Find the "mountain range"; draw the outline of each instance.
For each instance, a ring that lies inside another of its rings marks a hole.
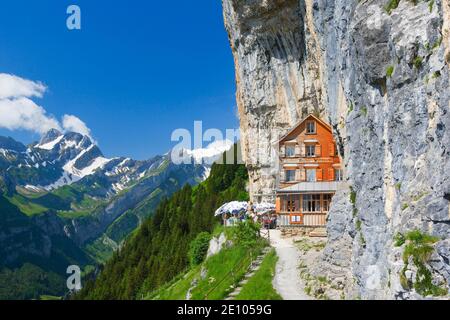
[[[59,294],[64,288],[52,286],[52,282],[60,284],[68,265],[77,264],[85,270],[107,260],[121,244],[140,224],[144,219],[151,215],[162,198],[170,195],[186,184],[195,185],[206,179],[210,171],[211,158],[217,157],[232,146],[226,143],[216,144],[214,149],[186,150],[185,154],[193,159],[192,164],[175,164],[171,159],[171,152],[142,161],[122,157],[106,158],[94,141],[88,136],[73,132],[62,133],[53,129],[42,136],[40,141],[25,145],[9,137],[0,137],[0,214],[2,221],[0,225],[0,279],[5,276],[4,290],[0,289],[0,296],[9,298],[7,288],[11,286],[11,279],[20,283],[27,281],[34,285],[19,286],[12,298],[37,298],[40,292]],[[41,274],[46,286],[22,274],[32,275]],[[198,164],[198,156],[203,154],[209,158],[204,164]]]

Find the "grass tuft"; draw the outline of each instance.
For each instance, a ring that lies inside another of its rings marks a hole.
[[[362,115],[365,116],[367,116],[368,111],[366,106],[362,106],[360,110]]]
[[[397,8],[400,2],[400,0],[390,0],[385,7],[385,11],[390,15],[394,9],[395,10]]]
[[[386,76],[387,78],[391,78],[394,71],[394,66],[391,65],[387,67],[386,72]]]
[[[423,61],[423,58],[419,56],[418,56],[413,60],[413,64],[416,69],[420,69],[422,65]]]
[[[402,246],[405,242],[406,241],[405,237],[402,233],[398,232],[394,237],[394,244],[397,248],[398,247]]]
[[[430,0],[432,1],[429,1],[428,6],[430,14],[431,13],[432,13],[433,8],[434,4],[434,0]]]
[[[274,249],[272,249],[267,255],[264,259],[259,268],[256,272],[242,288],[241,292],[236,296],[236,300],[281,300],[281,297],[272,286],[272,280],[274,276],[275,272],[275,268],[278,258]]]
[[[414,230],[407,233],[404,237],[406,245],[403,254],[403,261],[405,265],[401,274],[400,275],[400,281],[402,286],[406,289],[410,289],[411,285],[420,295],[425,296],[431,295],[434,296],[442,296],[448,293],[447,289],[439,285],[434,284],[432,274],[426,265],[430,258],[434,250],[433,244],[437,242],[439,238],[429,235],[423,233],[419,230]],[[417,269],[415,281],[411,284],[406,277],[406,271],[411,260]]]

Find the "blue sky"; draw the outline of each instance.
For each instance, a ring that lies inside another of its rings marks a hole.
[[[194,120],[203,120],[203,128],[237,128],[234,74],[233,60],[223,24],[221,0],[167,1],[48,0],[32,1],[17,0],[0,2],[0,73],[8,73],[23,78],[44,83],[48,88],[42,98],[32,99],[58,120],[65,114],[75,115],[86,123],[106,156],[128,156],[141,159],[166,152],[174,144],[170,140],[171,132],[177,128],[193,129]],[[66,9],[71,4],[79,4],[82,14],[82,31],[69,31],[66,27]],[[9,135],[25,143],[39,139],[39,134],[23,130],[8,130],[0,127],[0,135]]]

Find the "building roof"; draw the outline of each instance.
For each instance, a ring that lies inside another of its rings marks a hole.
[[[300,182],[295,184],[288,187],[282,188],[277,190],[277,193],[294,193],[325,192],[335,192],[343,182],[335,181],[327,181],[325,182]]]
[[[332,128],[328,123],[312,114],[310,114],[307,116],[296,124],[296,125],[283,136],[278,140],[278,143],[285,139],[287,137],[304,122],[310,118],[314,118],[317,121],[322,124],[331,132],[332,132]]]

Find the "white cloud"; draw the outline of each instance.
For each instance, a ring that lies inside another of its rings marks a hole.
[[[42,134],[53,128],[61,130],[58,121],[51,116],[47,115],[46,111],[31,100],[25,97],[19,97],[21,98],[7,99],[0,99],[0,127],[2,127],[11,130],[23,129],[28,130]]]
[[[77,132],[87,136],[91,137],[91,131],[83,121],[77,117],[73,115],[67,115],[67,114],[63,116],[62,123],[64,130],[69,131]]]
[[[64,115],[62,119],[62,124],[52,115],[48,114],[44,108],[36,104],[31,98],[36,97],[40,99],[47,90],[46,86],[40,82],[37,82],[21,78],[14,75],[0,73],[0,128],[5,128],[11,130],[17,130],[19,129],[33,131],[42,134],[53,128],[60,130],[71,131],[77,132],[91,137],[91,132],[84,122],[74,115]]]
[[[197,165],[202,163],[210,165],[220,158],[223,153],[231,149],[234,143],[230,140],[226,139],[224,140],[216,140],[210,144],[205,148],[191,149],[193,150],[182,148],[174,147],[171,152],[171,157],[172,161],[176,164],[190,164],[194,161]]]
[[[47,89],[45,85],[41,83],[28,80],[12,75],[8,74],[0,73],[0,99],[10,99],[22,97],[42,97],[46,90]]]

